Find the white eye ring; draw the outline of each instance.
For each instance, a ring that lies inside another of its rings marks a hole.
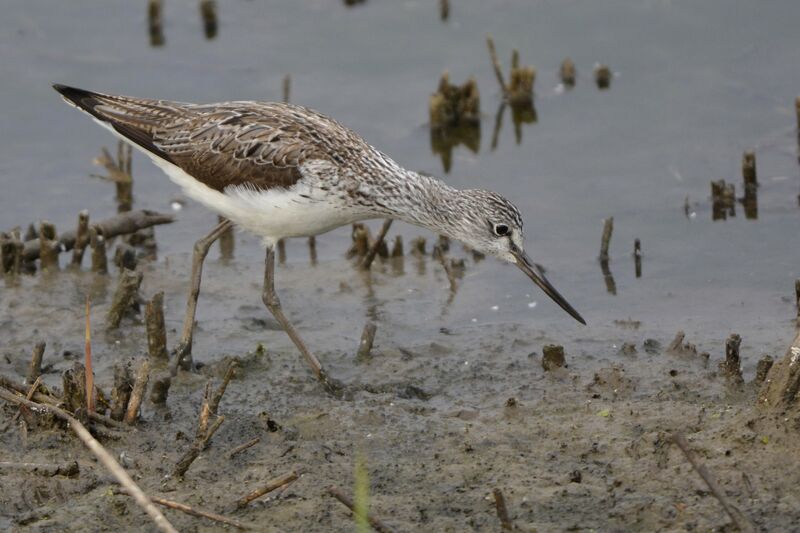
[[[496,224],[494,227],[494,233],[498,236],[506,236],[510,235],[510,229],[508,225],[504,224]]]

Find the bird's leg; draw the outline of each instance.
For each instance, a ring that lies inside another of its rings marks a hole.
[[[194,243],[191,282],[181,340],[175,351],[172,373],[176,374],[178,367],[186,370],[190,369],[192,364],[192,357],[191,353],[193,333],[197,304],[199,295],[203,264],[205,258],[210,248],[215,241],[232,226],[232,222],[226,219],[217,224],[208,234]]]
[[[318,359],[309,350],[291,323],[283,313],[280,301],[274,287],[275,257],[275,251],[274,246],[269,246],[266,251],[264,281],[262,299],[265,305],[294,343],[307,363],[311,368],[317,378],[329,392],[337,396],[342,395],[344,385],[327,375]]]

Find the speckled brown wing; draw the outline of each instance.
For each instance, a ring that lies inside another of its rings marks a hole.
[[[302,107],[276,103],[236,102],[207,105],[199,105],[107,95],[61,86],[55,87],[67,100],[113,128],[117,132],[157,156],[179,167],[196,179],[215,190],[222,191],[231,186],[245,185],[262,191],[277,187],[289,187],[302,178],[301,165],[311,159],[325,159],[341,163],[341,157],[330,147],[340,145],[337,137],[346,135],[352,149],[367,145],[362,139],[326,117]]]

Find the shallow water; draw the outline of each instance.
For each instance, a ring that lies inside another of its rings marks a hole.
[[[98,220],[114,213],[113,187],[88,176],[99,171],[90,161],[115,139],[62,102],[48,85],[53,81],[106,92],[180,100],[280,99],[283,75],[292,74],[291,100],[331,114],[407,167],[441,176],[454,186],[492,188],[510,197],[524,213],[528,252],[590,324],[576,324],[514,268],[491,260],[467,261],[466,275],[450,304],[446,279],[437,262],[406,257],[403,276],[387,265],[369,284],[343,257],[351,239],[346,228],[318,237],[319,264],[310,266],[304,240],[288,242],[288,264],[277,274],[284,305],[309,343],[342,379],[384,382],[412,380],[438,393],[430,402],[449,413],[463,403],[478,408],[509,386],[535,394],[506,373],[547,342],[564,343],[582,379],[610,364],[637,364],[618,354],[619,345],[652,337],[666,344],[679,328],[715,361],[724,354],[724,340],[732,331],[741,334],[744,371],[749,378],[761,353],[782,354],[794,328],[793,281],[800,276],[795,240],[800,222],[800,183],[793,103],[800,89],[800,35],[796,30],[800,7],[794,0],[755,4],[746,1],[540,2],[494,0],[453,2],[449,21],[439,21],[436,2],[368,2],[349,8],[338,2],[220,2],[218,35],[206,40],[196,1],[165,1],[163,47],[150,47],[144,2],[15,0],[6,2],[0,22],[0,230],[46,218],[65,230],[84,207]],[[212,364],[224,354],[244,354],[261,342],[282,355],[279,376],[304,375],[289,342],[266,316],[258,296],[263,254],[257,238],[238,233],[234,261],[225,265],[211,252],[198,314],[196,359]],[[38,276],[0,289],[3,350],[22,373],[32,341],[46,337],[54,353],[82,350],[82,295],[97,282],[88,275],[64,276],[50,282]],[[430,147],[426,102],[446,68],[456,83],[475,75],[481,90],[484,117],[478,153],[457,147],[449,174]],[[147,268],[143,293],[166,289],[168,326],[179,330],[191,243],[215,223],[216,216],[189,201],[171,225],[158,227],[159,260]],[[507,109],[496,150],[490,144],[500,96],[485,46],[485,33],[492,33],[505,66],[515,46],[524,64],[536,65],[536,123],[523,125],[519,144]],[[759,181],[757,219],[747,219],[739,203],[734,218],[713,222],[708,182],[723,178],[742,192],[741,155],[747,148],[756,150]],[[167,211],[181,192],[139,154],[134,155],[135,207]],[[141,326],[115,335],[96,334],[99,371],[107,379],[119,353],[141,353],[145,347]],[[378,322],[377,351],[391,358],[367,372],[350,360],[365,319]],[[617,292],[610,295],[597,260],[603,218],[615,216],[610,265]],[[452,368],[485,368],[469,380],[450,383],[451,371],[425,372],[441,355]],[[570,55],[580,76],[574,90],[558,87],[558,64]],[[657,392],[663,367],[638,368],[642,396]],[[608,64],[615,74],[609,90],[598,91],[590,74],[596,61]],[[100,325],[110,293],[94,287],[94,322]],[[631,254],[635,237],[643,241],[643,276],[636,279]],[[621,329],[614,321],[631,318],[643,322],[638,330]],[[428,233],[410,226],[394,225],[407,239]],[[72,363],[58,359],[55,371]]]

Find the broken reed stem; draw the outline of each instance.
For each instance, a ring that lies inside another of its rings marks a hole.
[[[215,513],[194,508],[186,504],[154,496],[150,496],[150,500],[154,503],[174,510],[177,510],[189,515],[208,519],[216,522],[223,523],[241,529],[250,529],[250,527],[234,519]],[[123,489],[118,489],[113,492],[118,494],[131,495]]]
[[[163,214],[148,210],[138,210],[126,212],[90,225],[90,240],[92,228],[106,239],[110,239],[116,236],[128,234],[153,226],[174,222],[174,216],[170,214]],[[37,239],[24,242],[23,261],[31,262],[40,258],[41,244]],[[61,234],[58,238],[57,252],[73,250],[76,240],[76,231],[70,230]]]
[[[75,240],[73,250],[72,260],[71,262],[73,266],[80,267],[82,262],[85,250],[90,241],[89,232],[89,214],[88,210],[82,210],[78,216],[78,222],[75,233]]]
[[[501,528],[505,530],[513,530],[514,527],[512,522],[509,517],[508,512],[503,494],[499,488],[494,488],[493,493],[497,514],[501,524]]]
[[[388,231],[392,224],[393,219],[385,219],[383,224],[376,238],[369,248],[362,263],[362,269],[369,269],[380,247],[383,242]]]
[[[91,413],[95,412],[94,390],[92,358],[91,337],[90,306],[90,300],[87,294],[85,304],[85,370],[86,404],[87,412]]]
[[[743,382],[741,367],[741,362],[739,349],[741,344],[741,336],[733,332],[726,340],[725,345],[725,350],[726,360],[719,364],[729,377],[733,378],[735,382],[739,383]]]
[[[498,59],[493,39],[491,34],[487,34],[487,45],[493,66],[494,72],[502,91],[504,95],[508,94],[508,88],[503,77],[502,68]]]
[[[25,394],[26,399],[31,400],[34,395],[41,384],[42,380],[42,376],[40,374],[36,379],[30,386],[29,391]],[[12,418],[12,422],[15,422],[22,413],[22,405]]]
[[[0,388],[0,398],[19,405],[23,405],[34,411],[48,411],[65,421],[87,447],[129,493],[140,507],[146,512],[161,531],[172,533],[178,532],[153,504],[148,497],[138,486],[124,469],[105,448],[101,445],[79,421],[65,411],[55,406],[31,401],[17,396],[6,390]]]
[[[603,231],[601,241],[601,248],[599,257],[600,261],[609,261],[609,248],[611,236],[612,236],[613,228],[614,217],[613,216],[604,220]]]
[[[138,291],[142,281],[143,273],[139,271],[133,272],[126,269],[122,271],[110,306],[106,318],[106,330],[118,329],[124,315],[136,304]]]
[[[373,322],[369,321],[364,325],[356,357],[357,360],[361,361],[365,361],[369,359],[371,350],[373,345],[377,327]]]
[[[40,253],[39,257],[42,270],[58,270],[58,263],[59,245],[56,236],[56,230],[54,225],[48,221],[42,220],[39,225],[39,247]]]
[[[148,0],[148,25],[150,40],[150,45],[154,47],[162,46],[164,43],[162,16],[162,0]]]
[[[150,365],[149,359],[144,358],[137,371],[130,397],[123,421],[126,424],[133,425],[136,421],[149,379]]]
[[[228,453],[228,457],[231,458],[238,454],[255,445],[259,443],[261,439],[260,437],[256,437],[238,446],[233,449]]]
[[[680,448],[686,458],[695,470],[701,477],[717,500],[721,503],[725,511],[736,525],[742,533],[747,533],[756,532],[755,528],[748,518],[729,502],[723,491],[718,486],[713,476],[704,464],[697,459],[688,444],[682,433],[676,433],[671,436],[671,440]]]
[[[44,353],[46,347],[46,343],[42,341],[37,343],[34,347],[27,375],[25,382],[28,384],[34,383],[41,374],[41,367]]]
[[[236,361],[231,361],[228,366],[224,375],[223,380],[213,397],[212,397],[208,403],[210,412],[216,414],[221,400],[227,388],[227,387],[234,375],[237,365]]]
[[[561,64],[560,69],[560,78],[565,87],[574,87],[576,80],[576,66],[571,58],[565,58]]]
[[[257,489],[252,491],[235,502],[234,506],[240,509],[245,507],[251,502],[261,497],[298,479],[302,471],[299,469],[294,469],[284,474],[269,480],[262,486]]]
[[[642,259],[641,244],[640,239],[636,238],[634,242],[634,252],[633,252],[635,264],[635,274],[636,278],[640,278],[642,274]]]
[[[145,310],[145,323],[146,327],[149,357],[154,361],[168,362],[169,358],[166,335],[164,312],[164,291],[159,291],[146,303]]]
[[[352,499],[343,493],[340,489],[335,486],[329,486],[327,489],[328,494],[336,499],[348,508],[351,512],[355,512],[355,507]],[[393,530],[385,524],[372,513],[367,513],[367,519],[373,529],[380,533],[391,533]]]

